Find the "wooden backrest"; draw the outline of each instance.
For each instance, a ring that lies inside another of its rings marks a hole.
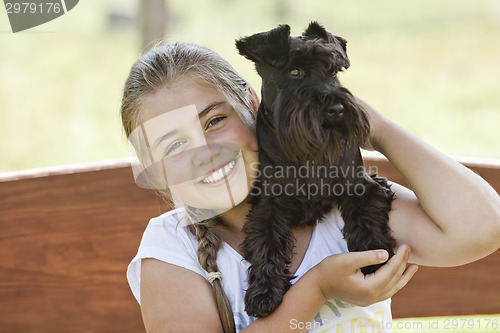
[[[150,192],[135,186],[128,162],[122,161],[74,169],[50,170],[27,175],[22,173],[0,177],[0,287],[0,332],[144,332],[139,307],[129,289],[125,275],[127,265],[136,253],[144,229],[149,219],[162,213],[168,207]],[[500,313],[500,251],[492,255],[475,263],[455,268],[421,268],[409,285],[393,297],[393,317]],[[500,187],[500,167],[496,165],[475,165],[471,167],[490,182],[498,191]],[[365,164],[377,168],[380,174],[400,183],[405,183],[385,159],[369,158]]]

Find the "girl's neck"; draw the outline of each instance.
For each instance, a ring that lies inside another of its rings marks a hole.
[[[224,241],[242,256],[245,256],[240,247],[245,238],[245,234],[242,230],[244,225],[246,221],[246,217],[252,205],[247,202],[242,202],[242,203],[228,211],[220,215],[220,219],[223,224],[219,226],[219,230]]]
[[[221,214],[220,218],[223,223],[225,228],[232,232],[241,232],[246,220],[246,216],[251,208],[251,204],[245,201],[231,209]]]

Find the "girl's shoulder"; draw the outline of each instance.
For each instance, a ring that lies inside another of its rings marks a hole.
[[[153,226],[161,226],[165,228],[169,228],[181,226],[186,226],[186,211],[182,208],[177,208],[168,211],[156,217],[151,218],[148,225],[146,229]]]
[[[136,299],[140,304],[140,287],[141,265],[142,259],[150,258],[154,259],[188,269],[205,277],[206,273],[201,267],[198,261],[197,254],[198,243],[195,236],[189,231],[185,222],[185,215],[182,209],[176,209],[167,212],[157,217],[151,219],[143,234],[137,253],[130,263],[127,270],[127,278],[131,289]]]
[[[191,254],[196,253],[197,245],[196,237],[187,229],[187,220],[185,212],[182,208],[171,210],[159,216],[152,218],[149,222],[144,232],[139,249],[150,248],[169,250],[184,250]]]

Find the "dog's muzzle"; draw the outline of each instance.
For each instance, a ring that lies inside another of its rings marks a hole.
[[[344,121],[345,115],[345,109],[343,104],[341,103],[337,103],[328,107],[325,111],[324,119],[324,123],[328,125],[336,125],[340,124]]]

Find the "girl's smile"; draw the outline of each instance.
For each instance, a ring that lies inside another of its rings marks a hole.
[[[236,161],[240,159],[238,157],[237,159],[230,162],[209,175],[203,178],[199,183],[201,183],[205,185],[217,186],[223,183],[233,175],[233,171],[236,164]]]

